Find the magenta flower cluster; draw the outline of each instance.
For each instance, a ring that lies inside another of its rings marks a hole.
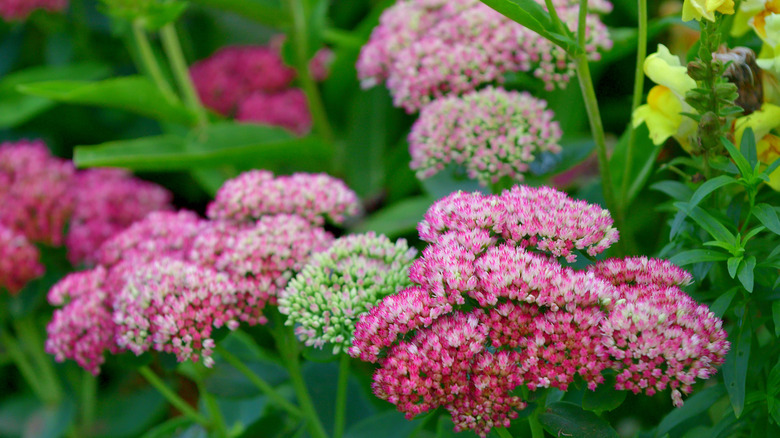
[[[171,193],[156,185],[136,179],[126,172],[114,169],[94,169],[76,172],[70,161],[53,157],[42,141],[24,141],[0,143],[0,202],[4,206],[0,211],[0,225],[9,228],[29,241],[54,246],[66,245],[68,252],[68,258],[74,263],[95,263],[95,251],[106,239],[152,211],[170,208]]]
[[[386,82],[396,105],[411,113],[417,111],[433,100],[449,94],[459,94],[474,90],[481,84],[503,81],[503,74],[511,72],[529,72],[543,81],[548,89],[564,86],[573,75],[573,65],[562,49],[530,30],[512,21],[477,0],[400,0],[384,12],[368,43],[363,47],[357,64],[358,74],[365,88]],[[608,50],[612,45],[606,27],[600,20],[598,14],[611,11],[612,5],[605,0],[599,0],[589,3],[590,12],[587,18],[587,51],[590,59],[599,60],[598,50]],[[571,0],[552,0],[560,17],[572,30],[577,28],[579,3]]]
[[[374,394],[393,403],[410,418],[442,405],[450,412],[457,430],[471,429],[484,438],[493,427],[507,427],[526,403],[512,391],[523,385],[530,390],[551,387],[566,390],[577,375],[592,389],[604,382],[603,371],[610,369],[618,373],[616,388],[651,394],[671,387],[674,404],[680,405],[682,393],[690,393],[692,381],[709,377],[723,361],[729,345],[719,319],[678,289],[691,280],[689,275],[666,261],[643,258],[601,261],[585,272],[563,266],[559,259],[574,260],[576,250],[598,255],[618,239],[608,212],[549,188],[530,188],[520,186],[498,195],[455,193],[433,204],[418,228],[422,239],[431,243],[410,269],[411,287],[384,299],[357,322],[350,355],[379,364],[373,383]]]
[[[342,199],[352,199],[356,205],[333,204],[332,187],[349,191],[340,181],[331,178],[323,183],[324,175],[299,175],[274,178],[270,172],[255,171],[247,173],[225,183],[208,211],[231,213],[213,215],[211,220],[202,219],[192,212],[155,212],[105,242],[97,253],[98,266],[91,270],[70,275],[52,289],[49,296],[50,303],[60,306],[48,328],[47,351],[60,360],[71,359],[96,375],[105,360],[104,354],[128,350],[136,354],[152,350],[173,353],[179,361],[192,360],[211,366],[214,345],[213,330],[225,326],[233,330],[241,323],[252,325],[265,323],[264,306],[276,303],[277,294],[306,263],[313,253],[327,249],[334,237],[321,227],[326,213],[335,221],[341,221],[347,212],[357,211],[357,197],[352,193],[341,193]],[[265,185],[245,185],[257,174],[265,175]],[[279,193],[282,187],[293,187],[293,192]]]
[[[18,233],[13,230],[0,224],[0,289],[5,289],[12,294],[16,293],[24,287],[27,283],[43,274],[44,268],[39,262],[39,250],[27,240],[24,235]]]
[[[553,120],[554,115],[551,110],[546,110],[546,102],[528,94],[489,87],[484,89],[467,93],[462,96],[449,96],[438,99],[423,108],[409,135],[409,147],[412,160],[410,165],[420,179],[429,178],[451,164],[463,166],[470,178],[479,180],[482,184],[495,183],[503,177],[521,181],[529,165],[543,153],[558,154],[561,149],[559,144],[562,134],[559,124]]]
[[[34,10],[40,9],[52,12],[58,12],[64,10],[68,5],[68,0],[0,0],[0,17],[7,21],[25,20]]]
[[[300,89],[291,87],[296,75],[294,70],[283,63],[279,47],[269,46],[234,46],[221,49],[208,58],[191,65],[190,74],[200,98],[206,106],[225,116],[235,116],[239,121],[252,122],[283,127],[297,134],[304,134],[310,130],[312,122],[306,98]],[[315,79],[322,80],[327,76],[328,68],[332,54],[329,50],[323,49],[315,55],[311,62],[310,69]]]

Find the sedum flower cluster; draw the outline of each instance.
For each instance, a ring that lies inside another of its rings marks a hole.
[[[696,378],[707,379],[724,360],[729,345],[719,319],[678,289],[690,281],[690,275],[665,261],[645,258],[612,259],[598,263],[586,271],[578,271],[559,263],[560,257],[573,262],[577,250],[596,256],[619,238],[607,211],[548,188],[518,187],[495,195],[455,193],[435,203],[418,226],[419,236],[430,244],[409,270],[413,285],[384,299],[358,320],[350,355],[379,364],[372,387],[376,395],[396,405],[408,418],[441,406],[450,412],[457,431],[471,429],[484,438],[494,426],[507,426],[527,404],[515,391],[520,386],[533,390],[551,387],[566,390],[577,375],[592,389],[605,381],[601,371],[612,369],[618,374],[616,388],[651,394],[669,388],[678,407]]]
[[[60,12],[67,8],[68,4],[68,0],[0,0],[0,17],[6,21],[24,20],[34,11],[40,9],[52,12]]]
[[[320,348],[327,343],[332,344],[334,354],[348,350],[352,344],[355,324],[359,316],[365,313],[385,296],[393,294],[411,285],[408,275],[408,269],[415,257],[416,250],[408,247],[406,241],[401,239],[394,243],[386,237],[372,233],[345,236],[334,241],[328,250],[314,255],[311,260],[279,296],[279,311],[288,316],[286,325],[295,325],[296,336],[307,345]]]
[[[0,205],[0,226],[3,230],[3,252],[9,255],[16,254],[17,267],[7,261],[0,270],[0,287],[16,293],[30,280],[44,272],[38,261],[38,251],[31,244],[36,243],[51,246],[66,246],[70,262],[94,264],[96,250],[106,239],[152,211],[169,208],[171,193],[156,185],[133,178],[131,174],[115,169],[94,169],[77,172],[70,161],[53,157],[43,141],[21,141],[0,143]]]
[[[423,108],[409,135],[409,146],[412,159],[410,166],[422,180],[439,172],[452,163],[463,166],[470,178],[476,179],[483,184],[494,183],[504,177],[520,180],[533,162],[551,154],[560,153],[561,148],[559,144],[562,134],[559,124],[553,120],[554,113],[546,108],[546,102],[535,98],[526,92],[522,93],[489,87],[482,90],[467,93],[462,96],[449,96],[438,99]]]
[[[195,87],[205,106],[225,116],[235,116],[237,120],[265,124],[282,127],[300,135],[309,132],[312,123],[306,98],[301,89],[292,87],[296,74],[294,70],[283,63],[278,43],[270,46],[235,46],[222,48],[211,56],[192,65],[190,72]],[[310,69],[315,79],[324,80],[328,73],[328,67],[332,53],[324,48],[311,61]]]
[[[411,113],[417,111],[435,99],[451,94],[458,95],[475,89],[482,84],[502,81],[503,75],[510,72],[528,72],[543,81],[548,89],[564,86],[574,74],[573,66],[563,50],[534,32],[512,21],[477,0],[401,0],[384,12],[368,43],[363,48],[357,63],[358,74],[365,88],[384,82],[390,90],[396,105]],[[599,59],[598,50],[611,48],[612,44],[605,25],[600,21],[598,14],[610,12],[612,5],[604,0],[589,3],[590,12],[587,18],[587,50],[591,59]],[[560,19],[573,29],[577,27],[579,4],[570,0],[553,0]]]
[[[105,352],[115,353],[128,350],[138,355],[151,350],[172,353],[180,361],[201,361],[209,367],[213,364],[213,330],[223,327],[234,329],[241,323],[253,325],[266,323],[263,307],[275,304],[279,293],[293,276],[301,270],[313,253],[328,249],[334,237],[322,227],[325,214],[338,223],[349,213],[358,211],[357,198],[341,181],[322,175],[297,174],[291,177],[274,177],[270,172],[253,171],[226,182],[209,208],[210,220],[201,219],[193,212],[155,212],[105,242],[97,253],[98,264],[93,270],[68,275],[49,292],[49,303],[60,306],[48,327],[47,351],[59,361],[71,359],[95,375],[105,360]]]

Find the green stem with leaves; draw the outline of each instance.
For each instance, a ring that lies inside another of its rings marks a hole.
[[[138,370],[141,375],[162,395],[175,407],[184,415],[196,423],[208,429],[212,426],[208,419],[194,409],[185,401],[172,390],[147,366],[141,366]]]
[[[137,18],[132,23],[133,38],[139,52],[142,67],[152,80],[168,102],[177,102],[178,98],[163,74],[148,38],[143,22]]]
[[[219,354],[223,358],[232,366],[246,377],[262,392],[266,395],[278,405],[292,415],[298,417],[304,416],[301,410],[279,394],[271,385],[255,373],[238,358],[218,344],[215,349]]]
[[[345,353],[341,353],[339,368],[338,382],[335,409],[335,416],[333,438],[341,438],[344,432],[346,413],[347,390],[350,373],[350,356]]]
[[[53,359],[44,352],[44,340],[39,336],[38,329],[32,315],[28,315],[14,321],[14,326],[24,349],[29,353],[37,367],[38,372],[36,378],[42,383],[42,388],[46,393],[46,401],[54,403],[59,403],[63,396],[63,391],[58,377],[53,366]]]
[[[168,58],[171,69],[185,102],[197,116],[199,125],[204,126],[208,124],[208,116],[200,100],[190,76],[188,68],[175,27],[174,23],[169,23],[160,30],[161,41],[165,52]]]

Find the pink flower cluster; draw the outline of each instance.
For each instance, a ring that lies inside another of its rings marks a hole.
[[[8,227],[32,242],[55,246],[65,245],[68,250],[68,258],[75,264],[84,262],[91,264],[95,262],[95,250],[108,238],[153,211],[169,208],[171,194],[157,185],[136,179],[126,172],[114,169],[94,169],[76,172],[71,162],[51,156],[43,141],[21,141],[0,144],[0,202],[4,206],[0,211],[0,226]]]
[[[449,96],[438,99],[423,108],[409,135],[409,147],[412,160],[410,165],[420,179],[431,177],[452,163],[463,166],[471,179],[476,179],[485,185],[505,177],[521,180],[529,165],[543,153],[559,154],[562,132],[557,122],[553,121],[554,113],[546,108],[546,102],[535,98],[528,93],[508,92],[501,88],[488,87],[482,90],[470,92],[462,96]]]
[[[573,65],[562,49],[530,30],[512,21],[477,0],[401,0],[384,12],[367,45],[363,47],[357,64],[358,74],[365,88],[386,82],[396,105],[414,113],[433,100],[448,94],[461,94],[475,89],[481,84],[502,81],[504,74],[510,72],[530,72],[543,81],[548,89],[564,86],[573,75]],[[600,20],[598,14],[611,11],[612,5],[605,0],[599,0],[589,3],[590,12],[587,18],[587,51],[590,59],[599,60],[598,49],[609,50],[612,45],[606,27]],[[572,30],[577,28],[578,2],[570,0],[552,0],[559,16]]]
[[[154,212],[104,243],[97,253],[98,266],[91,270],[70,275],[50,290],[49,301],[60,306],[48,328],[47,351],[61,361],[70,357],[92,373],[98,373],[106,352],[129,350],[136,354],[151,350],[172,353],[180,360],[201,361],[208,366],[212,365],[213,329],[225,326],[234,330],[242,321],[253,326],[267,321],[262,311],[267,304],[276,304],[276,295],[306,263],[313,253],[327,249],[334,237],[322,228],[320,215],[330,212],[335,217],[347,211],[325,203],[309,202],[320,197],[324,175],[300,175],[294,177],[298,205],[274,191],[276,186],[257,186],[235,195],[234,200],[241,203],[242,196],[264,199],[263,210],[255,209],[252,215],[219,217],[204,221],[192,212]],[[247,174],[225,183],[225,187],[235,186],[237,180],[247,180]],[[270,196],[264,197],[262,190],[268,188]],[[274,198],[281,205],[272,205]]]
[[[33,245],[22,235],[4,226],[0,225],[0,289],[5,289],[13,295],[23,288],[25,284],[43,274],[45,268],[38,262],[39,254],[38,249]]]
[[[341,181],[325,174],[315,174],[297,173],[290,176],[280,176],[275,178],[272,172],[254,169],[226,182],[216,195],[215,200],[208,207],[207,213],[210,219],[237,222],[245,222],[255,220],[265,215],[274,214],[294,214],[304,218],[317,225],[321,225],[326,217],[334,223],[342,223],[347,217],[356,215],[361,208],[356,194]]]
[[[607,211],[572,199],[549,188],[515,187],[499,196],[455,193],[433,205],[419,227],[421,238],[431,243],[409,271],[413,286],[386,298],[359,319],[350,355],[379,364],[372,386],[376,395],[395,404],[409,418],[442,405],[450,412],[457,430],[471,429],[484,438],[494,426],[507,426],[526,404],[512,392],[521,384],[531,390],[550,387],[566,390],[578,374],[592,390],[605,381],[602,372],[610,368],[618,373],[617,388],[650,394],[671,387],[674,404],[680,405],[682,393],[689,393],[695,378],[707,379],[723,361],[729,346],[720,320],[681,291],[678,286],[691,280],[689,274],[665,261],[643,258],[603,261],[584,272],[562,266],[555,257],[571,258],[574,248],[596,254],[618,239]]]
[[[68,5],[68,0],[0,0],[0,17],[7,21],[23,20],[27,18],[34,10],[41,9],[51,12],[58,12],[64,10]]]
[[[311,127],[311,117],[305,96],[300,89],[291,87],[296,75],[294,70],[284,64],[280,52],[280,47],[268,46],[225,47],[206,59],[192,65],[190,73],[200,98],[206,106],[225,116],[235,116],[239,121],[253,122],[283,127],[299,135],[308,132]],[[324,49],[318,52],[312,60],[310,67],[312,74],[316,80],[323,80],[327,77],[331,54],[330,50]]]

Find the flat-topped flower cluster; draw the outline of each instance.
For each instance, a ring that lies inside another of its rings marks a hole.
[[[76,171],[71,162],[52,156],[43,141],[23,141],[0,143],[0,222],[0,252],[9,259],[0,266],[0,287],[16,293],[30,280],[43,273],[43,267],[38,264],[38,251],[32,244],[66,247],[69,260],[74,264],[94,264],[98,247],[107,239],[152,211],[170,209],[171,194],[160,186],[134,178],[130,173],[116,169],[96,169]],[[16,267],[9,261],[16,260]]]
[[[60,12],[67,8],[69,3],[68,0],[0,0],[0,17],[7,21],[25,20],[33,11],[40,9],[51,12]]]
[[[49,302],[60,306],[48,328],[47,350],[59,360],[72,359],[88,371],[97,374],[105,360],[104,354],[129,350],[138,355],[151,350],[173,353],[180,360],[201,361],[209,367],[213,362],[213,330],[225,326],[233,330],[241,323],[253,325],[266,323],[263,307],[275,304],[279,293],[315,252],[327,249],[335,238],[322,227],[326,217],[337,223],[359,211],[358,198],[341,181],[324,175],[299,174],[276,177],[265,171],[251,171],[225,183],[208,209],[208,221],[189,211],[153,213],[103,244],[98,253],[98,266],[91,270],[72,274],[61,281],[50,291]]]
[[[494,426],[507,426],[526,403],[512,391],[523,385],[530,390],[551,387],[566,390],[577,375],[592,389],[604,382],[603,370],[617,371],[617,388],[650,394],[670,388],[675,406],[682,404],[682,393],[689,393],[696,378],[705,379],[715,373],[715,366],[723,362],[729,347],[721,320],[679,289],[691,281],[690,275],[666,261],[639,257],[601,261],[582,272],[563,266],[560,260],[574,261],[580,251],[595,257],[619,239],[608,212],[547,187],[531,188],[520,186],[496,195],[455,193],[433,204],[418,227],[420,237],[430,243],[409,271],[413,285],[386,298],[358,320],[350,355],[379,364],[373,383],[374,394],[392,403],[409,418],[442,405],[450,412],[457,430],[471,429],[485,437]]]

